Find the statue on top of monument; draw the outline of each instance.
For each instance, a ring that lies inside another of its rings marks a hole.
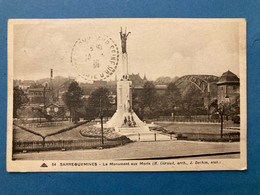
[[[128,32],[126,35],[126,30],[125,28],[125,33],[122,32],[122,28],[121,26],[120,38],[121,36],[121,41],[122,53],[127,53],[126,50],[126,42],[128,35],[132,32]]]

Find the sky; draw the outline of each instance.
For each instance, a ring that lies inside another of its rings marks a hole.
[[[78,39],[89,37],[94,37],[98,35],[110,37],[117,45],[121,52],[121,42],[119,32],[121,26],[131,32],[127,40],[127,46],[129,73],[139,73],[142,77],[144,73],[149,80],[154,80],[159,77],[163,76],[178,77],[190,74],[206,74],[219,76],[228,69],[239,76],[239,20],[181,19],[82,19],[60,20],[48,19],[50,20],[18,20],[14,22],[13,31],[13,53],[14,79],[20,79],[24,80],[37,79],[49,77],[51,67],[54,72],[54,76],[67,76],[76,77],[77,81],[82,81],[82,79],[71,62],[71,57],[72,49]],[[120,74],[122,62],[121,57],[116,71],[108,80],[113,79],[116,74]],[[81,71],[88,70],[83,67],[88,65],[82,64]]]

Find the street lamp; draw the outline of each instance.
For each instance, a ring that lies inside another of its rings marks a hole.
[[[221,138],[223,138],[223,128],[224,116],[227,111],[227,106],[226,104],[230,102],[228,101],[230,101],[228,96],[226,96],[224,100],[225,101],[222,101],[218,107],[219,107],[218,110],[218,112],[221,118]]]
[[[226,96],[225,99],[225,103],[227,104],[228,110],[230,105],[229,102],[230,104],[230,100],[229,96]],[[228,120],[228,115],[226,115],[226,120]],[[226,114],[227,114],[227,113],[226,112]]]
[[[102,111],[103,113],[102,104],[102,100],[100,95],[100,113],[101,127],[101,142],[103,146],[104,144],[103,129],[103,115]]]
[[[173,111],[172,116],[174,122],[175,118],[177,107],[175,106],[173,106]]]

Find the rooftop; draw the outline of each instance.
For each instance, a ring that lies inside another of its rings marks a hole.
[[[40,88],[29,88],[28,91],[31,92],[43,92],[44,91],[44,87]],[[49,88],[45,88],[45,91],[49,91],[50,89]]]
[[[240,79],[235,74],[228,70],[227,72],[223,73],[218,82],[217,81],[217,85],[226,84],[238,84],[240,83]]]

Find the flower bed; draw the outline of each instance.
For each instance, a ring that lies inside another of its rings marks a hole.
[[[80,134],[85,137],[87,137],[100,138],[101,136],[101,128],[100,128],[93,126],[87,126],[87,127],[81,130],[80,129]],[[121,137],[121,135],[116,132],[114,128],[104,128],[103,130],[103,134],[106,139],[115,139]]]

